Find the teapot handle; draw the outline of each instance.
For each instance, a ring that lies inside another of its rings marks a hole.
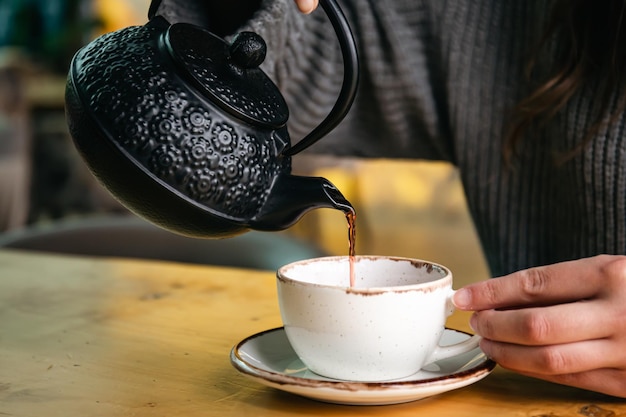
[[[283,153],[284,155],[291,156],[307,148],[319,140],[337,126],[343,119],[349,110],[355,98],[359,76],[359,66],[358,55],[355,40],[345,16],[335,0],[320,0],[319,2],[326,13],[337,35],[343,56],[344,68],[344,75],[343,84],[336,102],[328,115],[315,129],[293,146],[287,149]]]

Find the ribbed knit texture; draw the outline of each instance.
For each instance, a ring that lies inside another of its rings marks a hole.
[[[458,167],[471,213],[492,273],[496,276],[524,268],[605,253],[626,254],[626,149],[624,142],[626,120],[622,116],[615,126],[601,132],[581,154],[561,166],[555,163],[554,156],[575,146],[593,122],[591,90],[576,95],[559,116],[538,133],[529,133],[520,147],[521,156],[510,171],[502,166],[503,131],[513,106],[530,91],[522,75],[529,53],[542,33],[552,2],[543,0],[510,1],[482,0],[344,0],[339,2],[350,21],[359,44],[362,69],[359,95],[347,119],[334,131],[311,148],[311,152],[368,157],[427,159],[449,161]],[[333,31],[321,9],[308,16],[299,14],[292,0],[265,0],[261,10],[243,28],[255,30],[264,37],[270,50],[264,68],[280,87],[290,106],[290,132],[294,142],[300,139],[326,115],[335,100],[341,84],[342,66]],[[539,71],[550,68],[552,56],[546,52],[539,62]]]

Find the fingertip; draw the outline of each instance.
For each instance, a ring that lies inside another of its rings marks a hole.
[[[481,350],[490,360],[494,360],[493,355],[493,344],[490,340],[483,338],[482,337],[479,343],[479,346]]]
[[[475,311],[470,318],[469,323],[470,328],[476,333],[477,333],[477,328],[478,326],[477,319],[478,321],[477,314]]]
[[[297,0],[297,5],[300,11],[305,14],[309,14],[311,13],[317,8],[318,4],[318,0]]]
[[[460,310],[469,310],[471,306],[472,300],[472,296],[470,291],[464,288],[461,288],[455,292],[452,298],[452,301],[455,307]]]

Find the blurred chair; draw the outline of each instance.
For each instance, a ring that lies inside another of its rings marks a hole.
[[[0,235],[0,248],[6,248],[44,252],[92,256],[149,259],[198,264],[228,266],[258,269],[275,270],[280,266],[293,261],[327,255],[324,251],[311,244],[281,233],[259,232],[253,231],[232,238],[215,240],[191,238],[175,234],[160,228],[140,218],[129,215],[109,215],[99,217],[73,218],[6,232]]]

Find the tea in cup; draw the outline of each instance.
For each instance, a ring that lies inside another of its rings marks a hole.
[[[444,266],[422,260],[398,257],[376,256],[353,256],[354,284],[350,284],[350,256],[334,256],[299,261],[281,267],[277,272],[277,286],[280,311],[287,337],[296,354],[312,372],[334,379],[369,382],[394,380],[410,376],[431,363],[467,352],[477,347],[480,337],[474,336],[451,346],[440,346],[439,341],[445,329],[445,321],[454,309],[451,299],[454,292],[452,288],[452,273]]]

